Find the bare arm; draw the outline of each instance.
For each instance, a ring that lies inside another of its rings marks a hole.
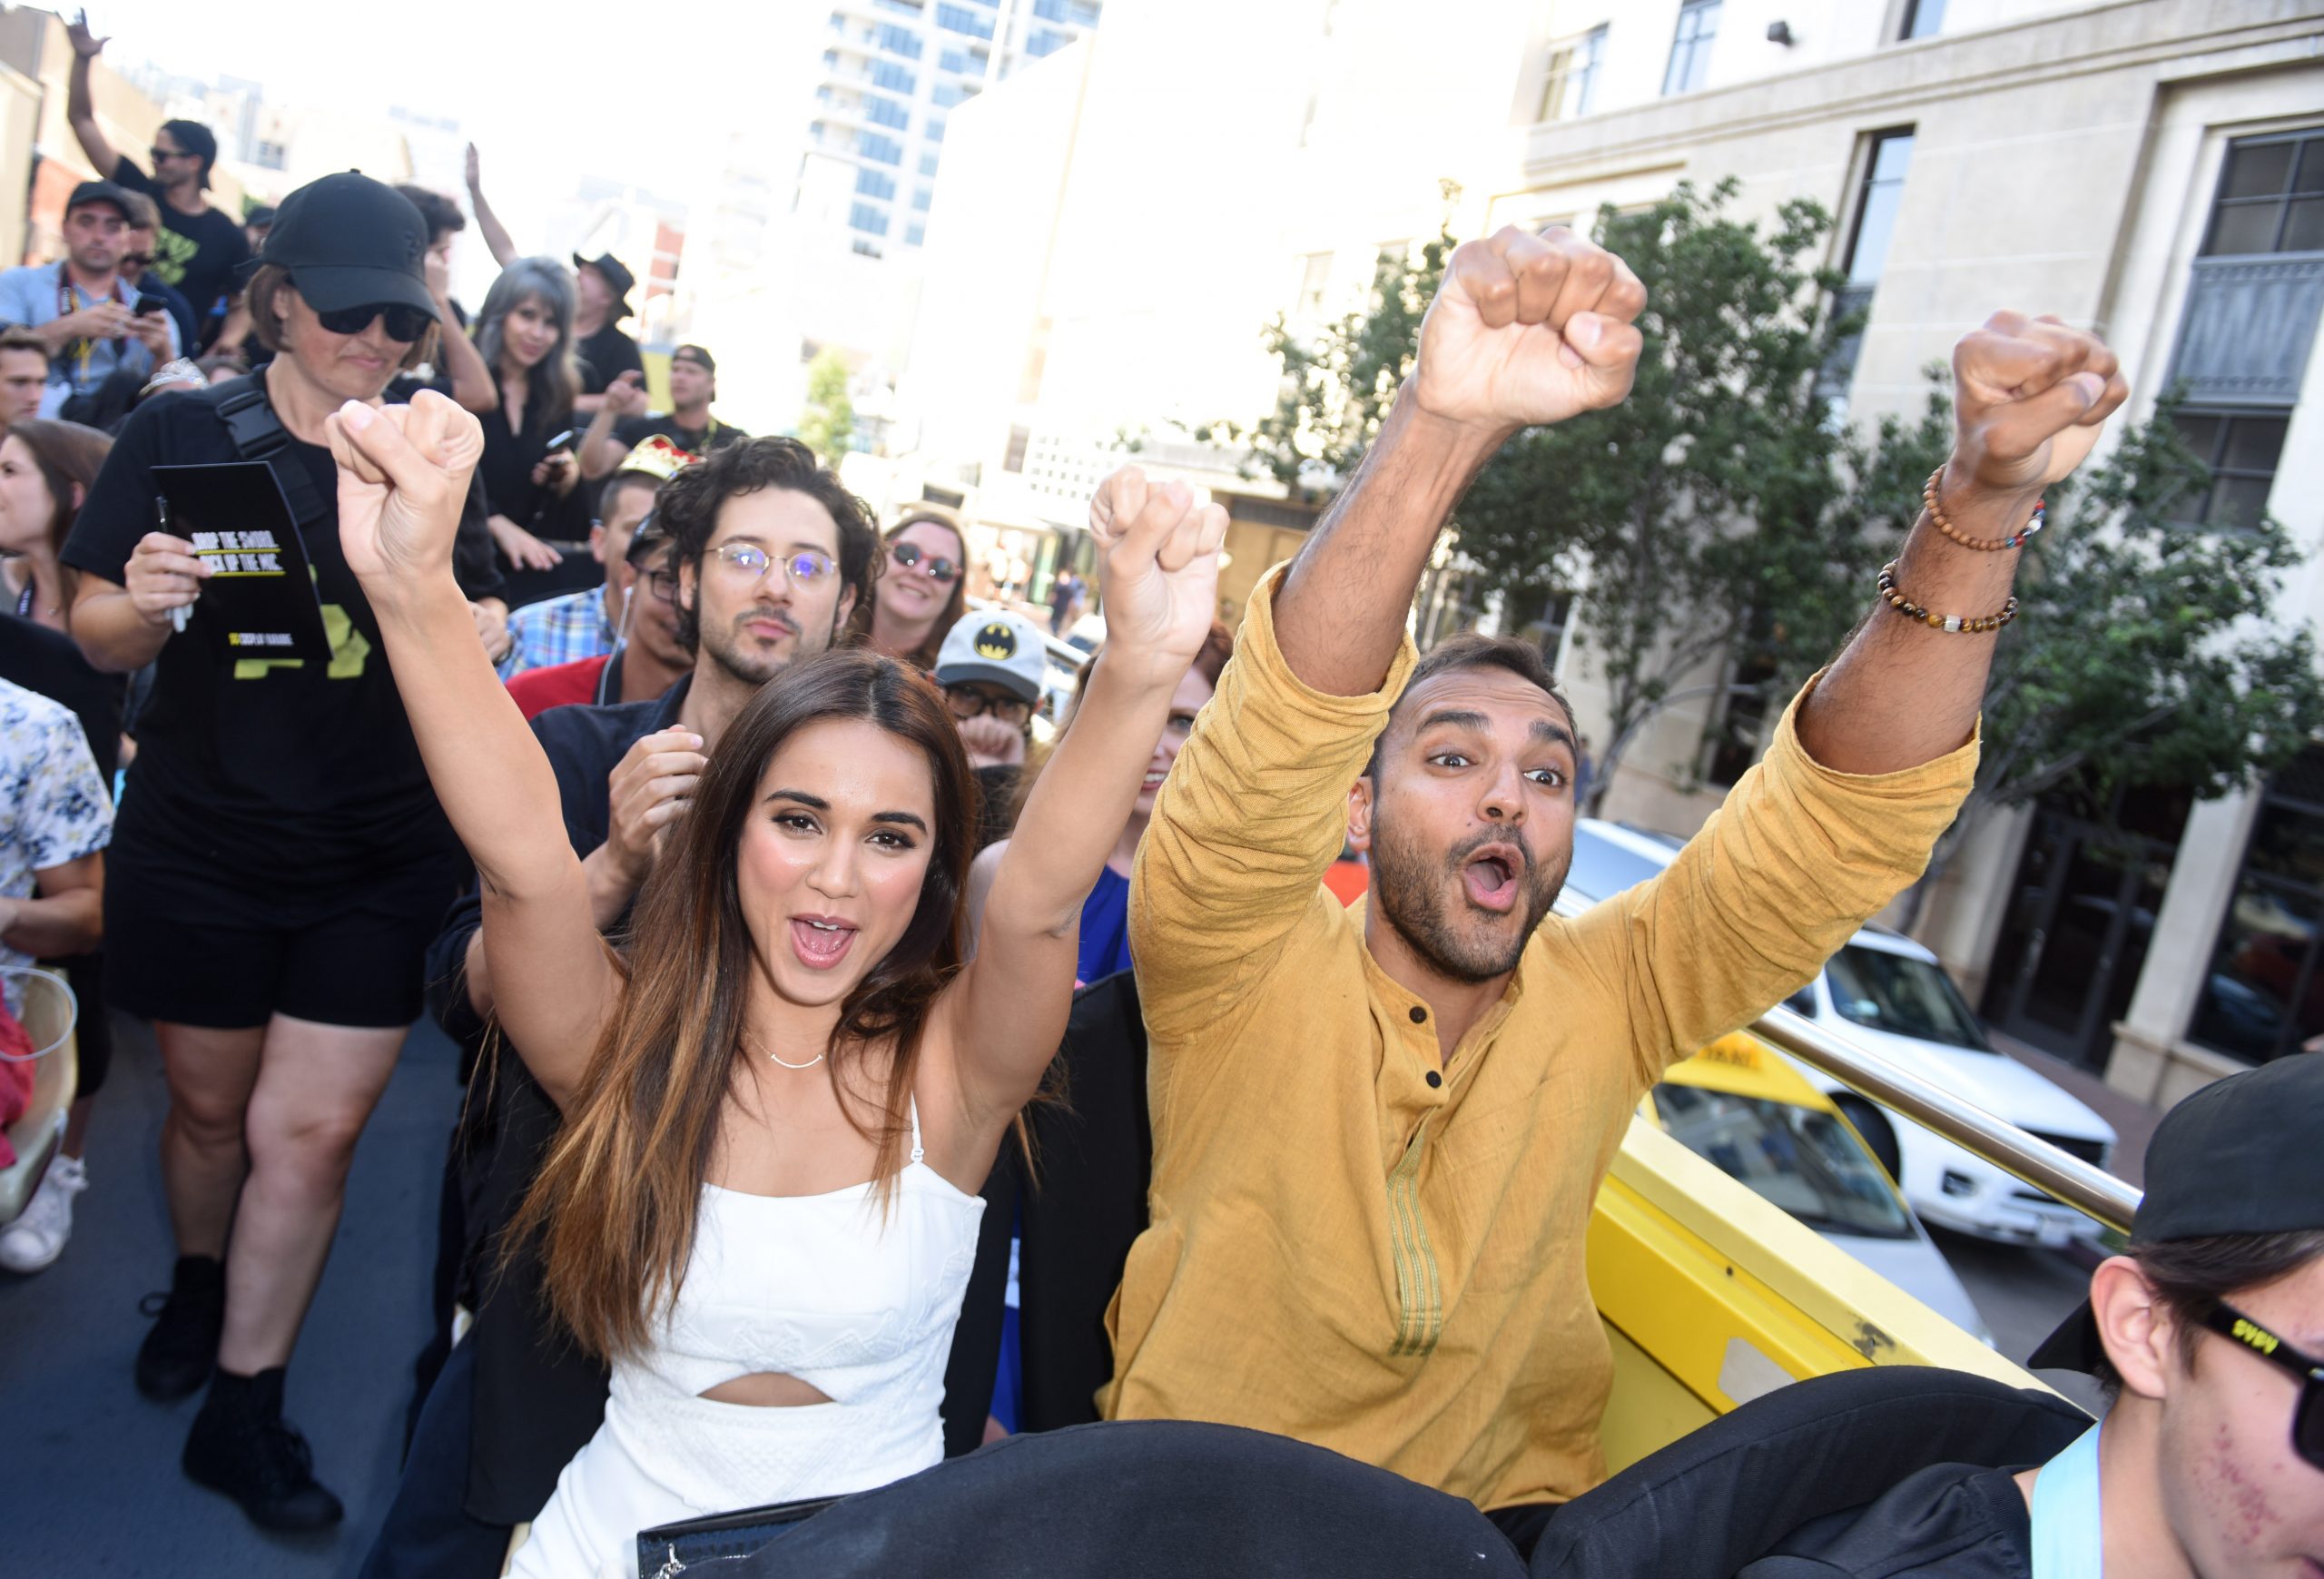
[[[1477,471],[1514,431],[1619,402],[1628,392],[1642,341],[1633,320],[1646,295],[1627,265],[1561,226],[1538,237],[1512,227],[1457,250],[1423,325],[1417,364],[1357,473],[1302,548],[1275,603],[1275,632],[1284,660],[1301,682],[1328,695],[1356,697],[1379,689],[1401,642],[1419,578],[1446,519]]]
[[[582,478],[586,481],[596,481],[616,470],[627,452],[614,432],[616,420],[645,413],[648,399],[639,374],[625,370],[598,397],[595,411],[578,447]]]
[[[497,383],[473,341],[461,327],[450,300],[448,269],[440,255],[431,250],[425,262],[427,281],[438,320],[439,360],[450,380],[452,398],[466,410],[481,414],[497,410],[501,397]]]
[[[1996,542],[2024,528],[2044,488],[2064,478],[2088,455],[2104,421],[2128,396],[2115,357],[2095,336],[2004,311],[1960,341],[1954,353],[1956,445],[1939,481],[1939,500],[1955,531],[1976,541]],[[1796,722],[1801,743],[1818,763],[1842,773],[1876,775],[1917,766],[1961,747],[1975,726],[1996,637],[1931,628],[1877,605],[1801,707]],[[1897,589],[1915,605],[1939,615],[1979,618],[1997,613],[2009,598],[2021,551],[1980,551],[1955,543],[1938,532],[1925,512],[1908,537],[1895,574]]]
[[[1031,1096],[1052,1056],[1069,1011],[1081,908],[1128,821],[1173,695],[1205,638],[1216,611],[1217,554],[1227,523],[1223,508],[1197,501],[1183,483],[1150,489],[1136,468],[1109,477],[1092,503],[1092,530],[1099,544],[1110,637],[1071,726],[1060,738],[1024,810],[1025,824],[1043,830],[1039,839],[1013,840],[993,871],[974,958],[945,1001],[960,1087],[973,1125],[1004,1122]]]
[[[34,873],[35,897],[0,900],[0,942],[36,959],[52,959],[93,952],[102,942],[103,932],[101,900],[103,877],[103,855],[100,851]]]
[[[966,899],[967,923],[966,952],[973,959],[994,880],[1011,842],[1002,838],[978,854],[971,864]]]
[[[172,633],[172,612],[193,604],[210,571],[206,563],[195,558],[191,541],[156,531],[143,537],[125,566],[126,587],[84,571],[68,617],[72,633],[87,661],[103,673],[130,673],[154,660]]]
[[[84,12],[68,25],[68,36],[75,54],[68,73],[67,120],[79,143],[95,168],[99,180],[112,180],[121,158],[106,139],[95,118],[90,80],[92,63],[108,40],[92,35]]]
[[[478,644],[468,604],[449,569],[459,511],[483,439],[474,419],[435,391],[422,390],[410,407],[377,410],[351,402],[330,419],[331,448],[340,464],[340,540],[373,607],[405,706],[438,797],[478,868],[482,904],[481,943],[498,1017],[527,1064],[555,1100],[569,1101],[618,992],[616,972],[591,922],[583,868],[563,834],[556,785],[549,764]]]
[[[481,186],[479,156],[474,143],[469,143],[466,154],[466,176],[472,211],[477,220],[479,232],[497,263],[505,268],[516,261],[519,254],[512,238],[486,199]]]

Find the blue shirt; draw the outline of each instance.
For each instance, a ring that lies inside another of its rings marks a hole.
[[[1080,922],[1077,981],[1087,984],[1131,967],[1127,924],[1129,881],[1108,867],[1101,870],[1096,884],[1083,903]]]
[[[115,371],[124,368],[149,375],[156,366],[153,354],[133,337],[78,341],[52,355],[48,384],[38,414],[54,418],[70,398],[93,391]],[[17,267],[0,273],[0,322],[36,328],[107,299],[85,291],[70,281],[64,263]],[[117,281],[112,295],[127,305],[134,303],[135,291]],[[172,357],[180,354],[176,323],[169,322]]]
[[[557,666],[611,653],[617,635],[605,614],[605,588],[600,585],[517,608],[507,619],[513,644],[499,670],[504,679],[524,671]]]

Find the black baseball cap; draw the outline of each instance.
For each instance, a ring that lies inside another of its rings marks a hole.
[[[625,561],[630,566],[642,568],[653,555],[670,542],[673,535],[660,517],[658,509],[652,509],[645,516],[634,531],[625,553]]]
[[[124,221],[133,225],[135,218],[127,192],[118,183],[106,180],[93,180],[79,183],[69,195],[64,211],[67,215],[83,207],[96,204],[108,204],[113,207]]]
[[[2299,1052],[2213,1083],[2179,1103],[2163,1117],[2144,1156],[2145,1192],[2133,1220],[2129,1244],[2133,1254],[2141,1245],[2232,1234],[2267,1234],[2324,1229],[2324,1056]],[[2105,1355],[2087,1301],[2032,1354],[2029,1367],[2090,1371]]]
[[[595,269],[605,280],[622,310],[618,316],[627,316],[633,310],[627,299],[635,282],[634,273],[609,252],[595,259],[585,258],[576,252],[573,254],[573,263],[576,271],[583,268]]]
[[[716,364],[711,353],[704,348],[696,344],[682,344],[672,352],[670,359],[673,362],[684,360],[693,362],[714,376],[716,370]]]
[[[277,210],[273,205],[261,204],[251,207],[243,217],[244,226],[257,226],[271,225],[275,220]]]
[[[261,252],[246,269],[261,264],[279,265],[292,273],[299,294],[318,312],[368,306],[407,305],[432,315],[437,311],[425,280],[424,258],[432,232],[418,208],[395,189],[354,171],[328,175],[291,192],[279,206]]]

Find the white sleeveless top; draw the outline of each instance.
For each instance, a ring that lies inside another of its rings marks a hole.
[[[940,1461],[943,1371],[973,1260],[984,1201],[960,1190],[925,1164],[915,1101],[911,1107],[912,1145],[884,1215],[871,1182],[816,1196],[768,1198],[704,1184],[690,1262],[677,1301],[655,1325],[645,1351],[615,1363],[604,1426],[565,1471],[511,1572],[517,1578],[633,1573],[637,1530],[714,1512],[875,1488]],[[795,1407],[728,1404],[699,1396],[723,1383],[755,1374],[788,1375],[819,1389],[832,1402]]]

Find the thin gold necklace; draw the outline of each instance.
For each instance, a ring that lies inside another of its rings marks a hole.
[[[803,1063],[794,1063],[783,1060],[772,1051],[760,1049],[769,1060],[784,1068],[796,1071],[802,1071],[812,1068],[823,1061],[828,1051]],[[743,1033],[743,1039],[747,1048],[752,1045],[752,1040],[747,1033]]]

